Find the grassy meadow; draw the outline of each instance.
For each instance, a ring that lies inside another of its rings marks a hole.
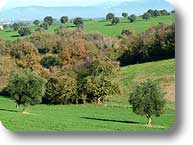
[[[174,15],[171,15],[167,16],[161,16],[154,18],[152,18],[148,20],[144,20],[140,17],[138,17],[136,22],[132,23],[129,22],[128,19],[121,19],[120,23],[116,25],[111,25],[111,21],[101,20],[85,21],[84,24],[84,30],[87,32],[94,32],[101,33],[107,36],[116,36],[120,35],[123,29],[132,29],[136,31],[137,32],[143,32],[152,26],[161,23],[172,24],[170,23],[175,22],[175,17]],[[0,39],[9,40],[16,40],[21,38],[17,32],[18,31],[14,31],[11,29],[8,29],[0,31]],[[55,24],[51,26],[50,26],[48,31],[52,32],[53,31],[61,26],[61,24]],[[74,24],[70,23],[68,23],[63,26],[66,26],[68,28],[74,29],[76,28]],[[36,29],[36,26],[31,26],[33,31],[34,30]]]
[[[171,128],[175,121],[175,95],[174,90],[176,89],[171,90],[171,87],[175,87],[175,62],[174,58],[169,60],[166,60],[141,64],[132,65],[121,68],[119,74],[117,78],[120,82],[120,86],[125,86],[122,88],[124,93],[118,96],[110,96],[105,100],[104,104],[67,105],[43,105],[41,104],[33,106],[30,106],[30,114],[24,115],[21,113],[22,107],[16,110],[14,101],[8,98],[1,96],[0,99],[0,119],[5,127],[10,130],[15,131],[124,131],[166,131]],[[154,127],[150,128],[145,125],[147,121],[145,117],[146,116],[142,116],[134,114],[131,107],[128,102],[128,95],[129,91],[133,85],[137,82],[149,78],[159,80],[163,88],[168,92],[170,96],[167,100],[166,110],[164,114],[159,117],[153,116],[153,126]]]

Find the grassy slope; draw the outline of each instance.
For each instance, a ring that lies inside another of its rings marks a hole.
[[[175,21],[175,16],[173,15],[169,16],[161,16],[156,18],[152,18],[149,20],[144,20],[140,18],[135,22],[133,23],[129,23],[127,19],[121,19],[121,23],[120,23],[116,25],[108,25],[111,23],[107,21],[86,21],[84,25],[84,28],[86,32],[98,32],[108,36],[115,36],[120,35],[123,29],[133,29],[137,31],[138,32],[142,32],[149,28],[150,26],[158,24],[161,22],[164,23],[171,23]],[[19,38],[17,32],[10,29],[11,30],[6,30],[0,31],[0,38],[2,39],[11,40],[15,40]],[[55,25],[50,26],[49,31],[53,31],[60,26],[59,24],[55,24]],[[67,27],[75,28],[73,24],[69,23],[70,24],[66,24]],[[35,26],[32,26],[32,30],[35,30]]]
[[[168,103],[167,109],[164,115],[160,117],[153,117],[153,123],[155,128],[147,128],[144,124],[146,121],[145,117],[136,115],[132,112],[131,106],[128,105],[127,94],[122,95],[124,96],[118,96],[110,98],[104,104],[98,105],[61,105],[55,106],[41,105],[31,106],[30,109],[31,114],[27,115],[23,115],[16,111],[21,111],[21,108],[18,110],[15,109],[14,101],[4,97],[0,97],[0,119],[7,128],[14,131],[18,130],[21,131],[25,130],[28,131],[57,131],[110,131],[153,131],[157,130],[158,131],[165,130],[171,127],[175,120],[175,112],[173,107],[175,103]],[[170,75],[174,76],[175,72],[175,62],[172,58],[172,60],[166,60],[157,62],[134,65],[122,68],[121,67],[121,72],[118,78],[122,84],[125,84],[128,90],[130,88],[132,83],[142,74],[146,77],[153,76],[157,78],[165,76]],[[174,83],[176,81],[171,79],[170,82]]]

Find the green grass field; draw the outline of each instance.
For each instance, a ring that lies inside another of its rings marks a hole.
[[[104,104],[94,105],[95,104],[77,105],[50,105],[40,105],[30,106],[30,114],[25,114],[25,115],[21,113],[22,107],[18,110],[15,108],[15,104],[13,100],[4,97],[0,97],[0,119],[6,128],[13,131],[166,131],[172,127],[175,121],[175,103],[171,101],[168,101],[165,113],[159,117],[153,117],[153,127],[149,128],[145,125],[146,119],[144,116],[136,115],[132,112],[132,108],[128,103],[128,93],[125,92],[124,94],[117,96],[112,96],[107,99]],[[134,65],[121,68],[120,75],[116,78],[119,79],[121,84],[125,86],[125,88],[129,90],[133,83],[141,79],[141,74],[143,74],[142,79],[151,77],[157,79],[166,77],[168,79],[162,79],[161,83],[170,83],[175,84],[175,80],[173,77],[169,78],[165,76],[175,76],[175,59],[161,61]]]
[[[143,32],[150,27],[157,24],[162,23],[170,24],[173,22],[175,22],[175,16],[173,15],[169,15],[171,16],[162,16],[154,18],[152,18],[148,20],[143,20],[143,19],[138,17],[137,21],[133,23],[131,23],[126,19],[121,19],[121,21],[119,24],[115,25],[111,25],[111,22],[103,20],[104,21],[85,21],[84,26],[84,30],[87,32],[94,32],[101,33],[107,36],[116,36],[120,35],[123,29],[132,29],[136,31],[137,32]],[[6,29],[8,30],[4,30],[0,31],[0,38],[6,40],[16,40],[21,38],[16,31],[14,31],[11,29]],[[50,25],[49,31],[52,32],[56,29],[60,27],[60,24],[55,24],[51,26]],[[64,25],[69,28],[73,29],[77,28],[71,23]],[[32,26],[32,30],[34,30],[37,28],[34,26]]]

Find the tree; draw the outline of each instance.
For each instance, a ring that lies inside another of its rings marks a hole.
[[[44,22],[46,22],[50,25],[52,25],[54,21],[52,17],[51,16],[47,16],[44,18]]]
[[[39,26],[42,28],[46,30],[48,30],[49,26],[50,25],[46,22],[44,22]]]
[[[128,13],[124,12],[123,11],[122,15],[125,19],[128,15]]]
[[[47,83],[46,86],[46,93],[44,98],[43,99],[43,103],[50,104],[74,104],[76,103],[77,93],[77,83],[75,77],[69,76],[65,74],[63,74],[58,76],[56,75],[49,78]]]
[[[116,16],[112,13],[108,13],[106,16],[106,20],[114,20],[112,19]]]
[[[139,115],[144,115],[146,116],[148,120],[147,124],[150,128],[152,120],[151,119],[152,115],[160,116],[163,112],[164,111],[165,101],[164,97],[165,93],[163,91],[160,87],[157,81],[149,80],[149,79],[144,82],[137,85],[130,94],[129,97],[129,102],[132,106],[133,112]]]
[[[83,19],[80,17],[76,17],[73,21],[74,24],[79,28],[83,26]]]
[[[20,27],[21,26],[17,23],[14,23],[12,26],[14,31],[18,31]]]
[[[8,87],[9,92],[15,100],[18,105],[22,105],[21,104],[24,106],[23,111],[23,113],[28,113],[28,107],[29,105],[33,105],[39,103],[41,103],[42,97],[44,96],[46,87],[45,89],[46,80],[44,79],[36,73],[28,69],[27,69],[20,72],[15,72],[11,75],[9,80]]]
[[[66,16],[62,16],[60,20],[62,24],[64,24],[68,22],[68,17]]]
[[[154,17],[161,16],[161,15],[160,11],[156,10],[154,10]]]
[[[33,23],[34,25],[38,26],[40,23],[40,21],[38,20],[34,20]]]
[[[135,22],[137,17],[135,17],[137,16],[133,14],[129,16],[128,19],[130,22]]]
[[[146,19],[150,19],[151,15],[151,14],[147,12],[148,13],[144,13],[142,17],[142,18],[148,20]]]
[[[118,24],[120,21],[119,17],[114,17],[112,21],[112,26],[114,24]]]
[[[49,54],[51,55],[46,55],[41,59],[40,64],[44,67],[50,69],[55,66],[59,65],[59,63],[60,63],[58,58],[57,55],[53,55]]]
[[[32,34],[31,33],[31,31],[30,27],[22,27],[18,30],[18,34],[19,33],[21,37],[28,35]]]
[[[146,12],[151,14],[151,17],[155,16],[154,15],[154,10],[150,9]]]

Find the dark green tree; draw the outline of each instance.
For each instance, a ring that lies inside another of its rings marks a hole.
[[[122,15],[125,19],[128,15],[128,13],[127,12],[123,12]]]
[[[156,17],[161,16],[161,15],[160,11],[156,10],[154,10],[154,17]]]
[[[18,105],[22,105],[24,106],[23,111],[23,113],[28,113],[28,109],[29,105],[33,105],[36,104],[41,103],[42,97],[44,96],[46,87],[45,89],[46,80],[44,79],[36,73],[28,69],[27,69],[20,72],[15,72],[11,75],[9,80],[8,87],[9,92],[11,95],[15,100]]]
[[[112,13],[108,13],[106,16],[106,20],[113,20],[114,17],[115,19],[115,15]]]
[[[46,22],[50,25],[52,25],[54,21],[52,17],[51,16],[47,16],[44,18],[44,22]]]
[[[32,33],[30,27],[21,27],[20,29],[19,27],[18,33],[19,33],[21,37],[28,35],[30,35]]]
[[[142,17],[142,18],[148,20],[146,19],[150,19],[151,15],[151,14],[147,12],[148,13],[144,13]]]
[[[44,98],[43,99],[43,103],[50,104],[74,104],[78,101],[76,101],[77,95],[77,83],[75,77],[70,76],[66,75],[62,75],[58,76],[53,76],[49,78],[47,83],[46,86],[46,93]]]
[[[146,81],[137,85],[130,94],[129,97],[129,102],[132,106],[133,112],[139,115],[144,115],[146,116],[148,120],[147,124],[150,128],[152,120],[151,119],[152,115],[160,116],[163,113],[165,104],[165,100],[164,98],[165,94],[161,88],[157,81],[150,80],[146,80]]]
[[[51,68],[60,64],[59,57],[58,59],[57,55],[50,54],[48,55],[43,56],[40,62],[41,65],[46,68],[51,69]]]
[[[46,30],[48,30],[49,26],[50,25],[46,22],[42,22],[44,23],[40,24],[40,28],[42,28]]]
[[[137,18],[135,14],[133,14],[129,16],[128,19],[130,22],[135,22]]]
[[[80,17],[76,17],[73,21],[74,24],[79,28],[83,27],[84,22],[82,21],[84,20]]]
[[[40,21],[38,20],[34,20],[33,23],[34,25],[38,26],[40,23]]]
[[[68,22],[68,17],[66,16],[62,16],[60,20],[62,24],[64,24]]]
[[[119,17],[114,17],[112,20],[112,25],[114,25],[120,23],[120,21]]]
[[[18,31],[20,27],[21,26],[17,23],[14,23],[12,26],[14,31]]]

